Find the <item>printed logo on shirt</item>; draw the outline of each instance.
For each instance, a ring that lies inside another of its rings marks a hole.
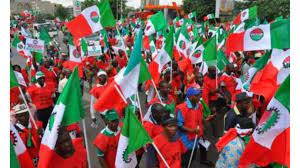
[[[264,33],[262,29],[258,28],[255,29],[250,32],[250,38],[255,41],[258,41],[262,39],[264,35]]]

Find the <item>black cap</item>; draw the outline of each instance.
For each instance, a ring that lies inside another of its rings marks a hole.
[[[243,92],[236,95],[236,102],[242,102],[240,101],[250,100],[250,96],[249,98],[246,92]]]
[[[162,125],[165,126],[172,124],[173,125],[177,125],[177,119],[172,117],[169,115],[165,115],[162,119]]]

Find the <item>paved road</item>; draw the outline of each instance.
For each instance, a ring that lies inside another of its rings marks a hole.
[[[99,116],[97,116],[98,120],[100,121],[99,126],[98,128],[93,128],[89,125],[91,125],[91,120],[89,112],[90,104],[90,96],[88,93],[88,87],[87,89],[88,84],[86,82],[85,84],[83,98],[84,109],[85,109],[87,115],[86,116],[85,120],[86,126],[86,130],[88,141],[88,146],[89,154],[91,162],[91,167],[94,168],[101,168],[96,156],[96,152],[94,147],[92,143],[95,138],[102,128],[104,128],[104,124],[101,120]],[[11,60],[12,64],[18,64],[23,68],[24,68],[26,60],[25,59],[18,56],[13,56]],[[208,154],[208,159],[214,162],[216,161],[217,157],[217,153],[215,149],[211,147],[210,148]],[[202,168],[207,168],[207,166],[199,164],[199,154],[201,154],[197,151],[196,159],[195,160],[190,167],[195,168],[201,167]],[[144,93],[140,92],[139,94],[141,100],[143,113],[145,113],[145,102],[145,97],[146,98]],[[145,158],[143,157],[140,164],[140,168],[145,168]],[[212,132],[210,127],[208,126],[207,125],[206,129],[209,134]],[[81,121],[81,129],[82,127],[83,126]]]

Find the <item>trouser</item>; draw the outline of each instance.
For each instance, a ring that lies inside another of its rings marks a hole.
[[[51,115],[53,108],[53,106],[50,106],[50,107],[43,109],[41,109],[37,110],[37,116],[38,120],[42,122],[43,124],[43,128],[45,129],[47,125],[49,119]]]
[[[192,149],[189,150],[185,153],[183,154],[181,160],[182,158],[181,167],[183,168],[187,168],[189,163],[190,158],[192,153]],[[196,155],[197,147],[194,149],[194,152],[192,158],[191,165],[193,161],[194,160]]]

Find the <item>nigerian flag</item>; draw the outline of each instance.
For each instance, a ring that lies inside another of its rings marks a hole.
[[[148,19],[147,24],[145,28],[145,35],[148,36],[166,28],[167,28],[168,24],[164,16],[164,14],[160,11],[150,17],[150,19]]]
[[[44,41],[47,46],[51,40],[51,38],[49,34],[47,29],[45,28],[41,28],[40,31],[39,35],[39,39],[40,39]]]
[[[58,136],[58,130],[60,126],[67,126],[74,123],[78,122],[80,119],[84,118],[84,112],[81,93],[79,77],[78,72],[78,67],[76,67],[67,82],[63,90],[58,99],[49,119],[45,132],[42,139],[39,155],[40,156],[39,165],[38,167],[47,167],[51,164],[50,161],[53,154]]]
[[[134,112],[134,108],[130,108],[133,110],[126,112],[124,120],[124,124],[122,130],[119,141],[118,146],[116,158],[115,165],[118,168],[131,168],[136,166],[137,162],[135,151],[139,149],[145,145],[152,142],[152,140],[145,129],[144,129],[142,125],[135,115]]]

